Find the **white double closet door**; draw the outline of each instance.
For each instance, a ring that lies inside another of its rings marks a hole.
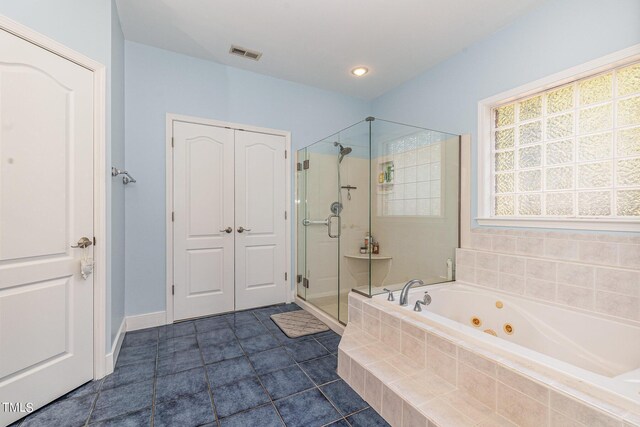
[[[284,302],[286,298],[286,248],[285,241],[286,181],[285,136],[239,130],[202,124],[173,121],[173,194],[174,212],[173,233],[174,289],[173,293],[174,321]]]

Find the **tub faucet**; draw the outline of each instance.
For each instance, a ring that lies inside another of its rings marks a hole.
[[[432,300],[431,296],[428,293],[428,291],[425,291],[425,294],[423,300],[417,300],[414,307],[414,311],[419,312],[423,311],[421,305],[425,305],[425,306],[430,304]]]
[[[416,284],[420,286],[425,285],[423,281],[419,279],[413,279],[406,283],[401,291],[399,303],[402,306],[407,306],[408,304],[408,295],[409,291],[413,285],[417,285]]]

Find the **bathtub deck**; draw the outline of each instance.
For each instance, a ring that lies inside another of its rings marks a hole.
[[[468,426],[497,427],[512,427],[517,425],[498,414],[468,393],[458,388],[440,376],[428,371],[397,351],[392,350],[380,342],[373,343],[351,332],[344,334],[339,347],[339,375],[393,426],[415,426],[464,427]]]
[[[446,427],[485,426],[560,426],[601,425],[621,427],[640,426],[640,406],[629,402],[623,407],[599,399],[533,371],[503,357],[499,357],[460,338],[455,338],[432,324],[427,325],[392,307],[382,298],[369,299],[352,292],[349,296],[349,321],[338,348],[338,374],[392,426]]]

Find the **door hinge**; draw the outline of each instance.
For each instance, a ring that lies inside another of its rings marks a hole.
[[[93,240],[93,244],[95,248],[96,245],[96,238],[94,235]]]
[[[307,278],[303,278],[303,287],[308,288],[309,288],[309,280]]]
[[[175,285],[172,285],[172,295],[176,294],[175,293]]]
[[[285,149],[284,154],[285,159],[287,159],[287,149],[286,151]]]
[[[288,273],[286,272],[284,273],[285,277],[285,281],[289,280],[288,279]]]
[[[299,163],[298,161],[297,166],[297,171],[302,171],[302,163]]]
[[[287,216],[287,211],[285,211],[284,214],[284,219],[287,220],[288,214]]]
[[[173,149],[174,145],[174,137],[172,137],[171,140],[171,146]]]
[[[301,283],[302,281],[302,275],[300,274],[298,274],[296,279],[297,283]]]
[[[310,161],[308,160],[304,160],[303,165],[303,169],[305,169],[305,170],[309,169],[310,165]]]
[[[175,212],[172,212],[171,217],[172,222],[176,221],[175,220]]]

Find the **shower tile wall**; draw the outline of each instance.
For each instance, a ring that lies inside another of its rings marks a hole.
[[[471,235],[471,247],[457,250],[456,280],[491,288],[537,300],[555,303],[599,315],[612,316],[640,324],[640,237],[597,234],[559,232],[544,232],[475,228]]]
[[[381,288],[385,286],[397,289],[409,280],[419,278],[428,283],[436,283],[448,280],[447,260],[455,257],[451,248],[457,246],[458,162],[458,138],[429,131],[424,131],[379,144],[384,155],[372,160],[372,234],[380,243],[380,255],[392,257],[391,269],[384,283],[375,285]],[[395,175],[393,185],[379,185],[378,180],[380,165],[390,161],[394,163]]]

